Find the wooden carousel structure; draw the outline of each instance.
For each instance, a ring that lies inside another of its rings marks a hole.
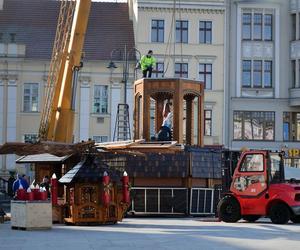
[[[150,141],[150,125],[151,117],[150,119],[151,106],[154,106],[155,111],[154,118],[154,122],[155,132],[158,133],[163,121],[163,109],[165,101],[171,101],[173,106],[173,123],[172,140],[189,145],[203,146],[204,117],[203,113],[204,97],[204,85],[197,81],[187,79],[175,78],[162,78],[158,79],[141,79],[135,82],[134,87],[135,100],[134,121],[134,139],[145,139],[146,141]]]

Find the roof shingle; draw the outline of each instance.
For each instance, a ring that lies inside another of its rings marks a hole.
[[[49,0],[4,0],[3,10],[0,11],[0,31],[3,35],[3,43],[9,42],[10,33],[16,33],[15,40],[17,44],[26,44],[26,58],[39,59],[50,59],[54,41],[58,15],[60,5],[59,1]],[[132,22],[129,18],[127,3],[115,3],[93,2],[92,3],[86,35],[84,48],[85,56],[85,60],[106,60],[110,59],[110,53],[113,49],[124,48],[125,43],[129,49],[134,47],[134,41],[133,26]]]

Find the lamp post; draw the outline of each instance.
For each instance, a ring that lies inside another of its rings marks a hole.
[[[122,82],[124,82],[124,104],[127,104],[127,84],[129,72],[129,57],[134,53],[135,53],[135,57],[138,53],[137,62],[141,56],[141,55],[140,51],[135,48],[133,48],[129,50],[127,50],[127,46],[125,44],[124,49],[117,48],[112,50],[110,56],[110,62],[108,66],[106,67],[111,71],[111,75],[114,69],[118,68],[114,62],[113,59],[114,55],[118,54],[118,59],[122,58],[121,59],[120,61],[121,61],[123,66],[122,71],[123,69],[123,75]],[[134,71],[135,75],[136,75],[136,70]]]

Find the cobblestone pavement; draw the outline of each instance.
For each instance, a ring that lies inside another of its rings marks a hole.
[[[247,223],[242,221],[234,224],[229,224],[208,219],[194,218],[126,218],[122,222],[115,225],[95,226],[76,226],[54,225],[51,230],[39,231],[26,231],[12,230],[9,222],[0,225],[0,249],[29,249],[33,250],[60,249],[90,249],[131,250],[135,249],[142,250],[155,250],[160,249],[169,250],[180,249],[178,250],[201,249],[231,249],[271,249],[299,249],[300,241],[300,224],[274,225],[266,219],[261,220],[257,223]]]

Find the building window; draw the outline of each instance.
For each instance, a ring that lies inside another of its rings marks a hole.
[[[243,60],[242,63],[242,87],[265,88],[271,88],[272,86],[272,61],[264,60],[266,61],[258,60],[254,60],[253,62],[250,60]]]
[[[159,42],[163,43],[164,41],[164,20],[152,20],[151,33],[151,41],[154,42]]]
[[[296,62],[297,61],[293,60],[291,62],[291,69],[292,73],[291,71],[292,75],[292,86],[295,87],[296,85]]]
[[[16,33],[10,33],[10,43],[15,43],[16,41]]]
[[[264,87],[268,88],[272,87],[272,61],[264,61]]]
[[[262,40],[262,14],[254,14],[254,22],[253,35],[253,39],[256,40]]]
[[[188,63],[175,63],[175,77],[189,78],[188,77]]]
[[[264,17],[264,40],[267,41],[271,41],[272,39],[272,15],[270,14],[265,14]]]
[[[243,18],[242,35],[242,39],[245,40],[250,40],[251,38],[251,13],[245,13],[243,14]]]
[[[292,20],[291,19],[292,23],[291,38],[292,41],[296,40],[296,14],[292,14],[291,16]]]
[[[95,85],[94,88],[94,97],[93,112],[96,113],[100,114],[104,114],[108,113],[108,86],[104,85]]]
[[[200,43],[212,44],[212,22],[210,21],[200,21],[199,37]]]
[[[153,75],[155,77],[160,78],[164,77],[164,63],[156,63],[155,70],[154,68]]]
[[[176,21],[176,42],[179,43],[188,43],[188,21]]]
[[[253,83],[254,87],[262,87],[262,61],[258,60],[254,60],[253,63]]]
[[[26,112],[38,112],[38,100],[39,84],[37,83],[25,83],[24,86],[24,90],[23,107],[23,111]]]
[[[242,65],[242,86],[245,87],[251,87],[251,61],[249,60],[243,60]]]
[[[204,110],[204,121],[205,119],[204,130],[205,136],[211,136],[212,134],[212,110]]]
[[[283,115],[283,140],[286,141],[300,141],[300,112],[284,112]]]
[[[199,80],[205,83],[205,89],[212,89],[212,64],[201,64],[203,63],[199,64]]]
[[[92,137],[93,141],[95,141],[97,143],[108,142],[108,136],[94,136]]]
[[[27,143],[35,143],[37,141],[38,137],[38,135],[36,134],[24,134],[23,139],[24,142]]]
[[[243,13],[242,18],[242,40],[261,40],[270,41],[272,40],[273,30],[272,32],[273,26],[273,15],[271,14],[253,13]]]
[[[275,140],[275,135],[274,133],[275,129],[275,112],[270,112],[248,111],[234,111],[233,117],[234,131],[234,139],[237,140]]]

